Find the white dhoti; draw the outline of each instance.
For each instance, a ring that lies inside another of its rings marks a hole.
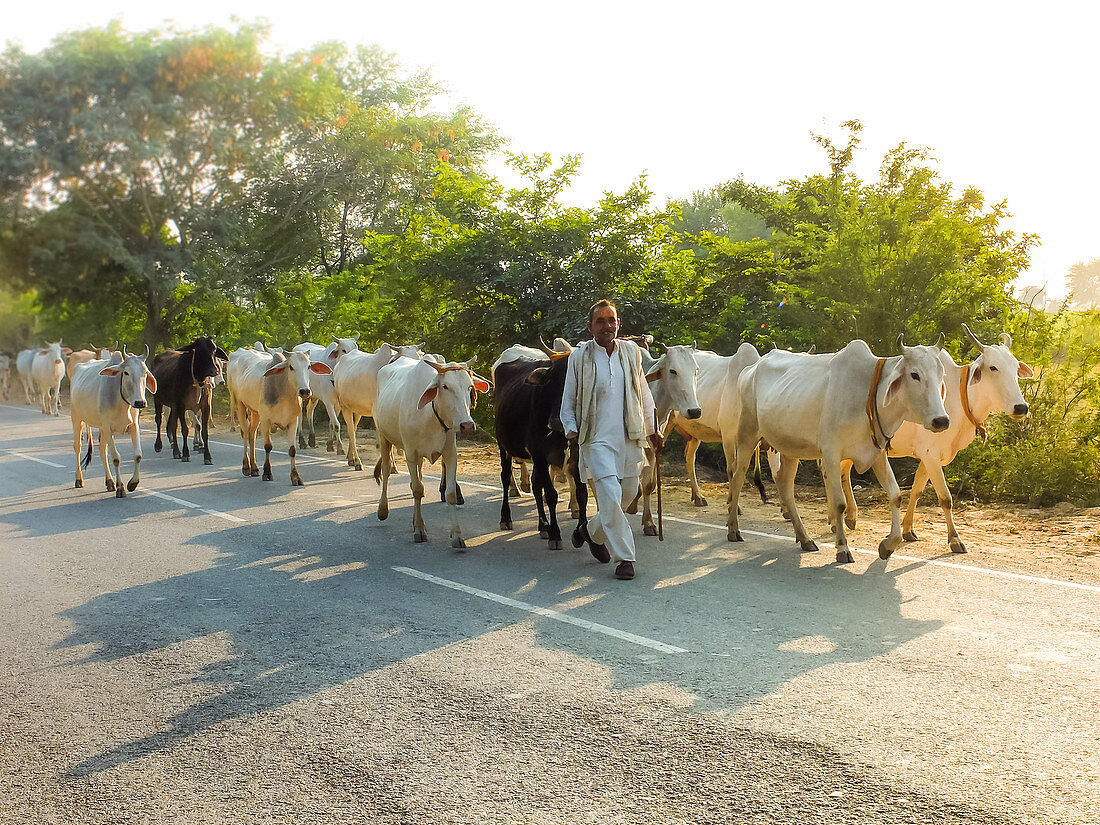
[[[606,545],[613,560],[635,562],[636,558],[636,549],[631,526],[623,508],[633,499],[639,488],[639,478],[636,474],[620,481],[616,476],[609,476],[593,480],[596,495],[597,511],[588,522],[587,526],[590,536],[595,543]]]

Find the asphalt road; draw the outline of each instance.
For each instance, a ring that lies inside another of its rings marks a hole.
[[[219,431],[212,468],[155,454],[146,421],[142,485],[123,501],[105,492],[97,453],[82,489],[74,489],[70,423],[8,402],[0,417],[0,823],[244,823],[1100,822],[1100,585],[1013,576],[967,567],[858,554],[854,565],[836,566],[830,553],[800,554],[780,520],[744,525],[760,533],[737,545],[706,523],[666,522],[666,541],[642,538],[636,581],[618,582],[584,550],[547,551],[535,532],[534,505],[526,496],[514,508],[517,531],[501,534],[495,478],[464,475],[466,553],[449,549],[447,505],[427,503],[428,544],[413,544],[407,476],[392,480],[390,520],[378,522],[374,480],[316,451],[298,465],[307,486],[291,488],[286,454],[275,454],[275,482],[241,478],[238,437]],[[132,467],[128,440],[121,445],[125,479]],[[856,548],[878,540],[856,533]]]

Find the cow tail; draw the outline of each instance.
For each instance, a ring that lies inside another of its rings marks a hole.
[[[381,485],[381,480],[383,461],[390,462],[390,456],[392,447],[388,447],[385,451],[379,458],[374,468],[373,477],[377,484]]]
[[[88,448],[86,453],[81,462],[82,469],[87,469],[90,465],[92,459],[93,447],[92,431],[90,427],[88,429]]]
[[[760,466],[760,444],[759,441],[754,449],[754,483],[758,490],[763,503],[769,503],[764,486],[762,482]]]

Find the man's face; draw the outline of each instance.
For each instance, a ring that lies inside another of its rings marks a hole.
[[[588,324],[588,329],[599,346],[608,347],[615,338],[619,329],[619,321],[616,311],[613,307],[600,307],[596,312]]]

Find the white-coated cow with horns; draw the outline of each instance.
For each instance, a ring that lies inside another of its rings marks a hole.
[[[245,347],[230,353],[227,381],[231,389],[244,444],[242,475],[255,477],[260,475],[255,456],[255,443],[257,432],[262,432],[264,438],[265,462],[262,478],[269,481],[273,479],[270,461],[272,427],[286,428],[288,435],[292,486],[302,486],[303,482],[296,468],[296,434],[303,402],[311,396],[309,377],[311,372],[326,375],[332,371],[324,363],[311,363],[308,353],[299,351],[283,352],[260,352]]]
[[[904,422],[891,439],[888,455],[914,457],[920,460],[910,495],[908,508],[902,520],[903,538],[907,541],[917,541],[913,525],[916,506],[927,483],[931,480],[946,520],[950,551],[965,554],[966,548],[958,534],[952,516],[953,500],[942,470],[979,435],[985,440],[984,421],[993,412],[1002,412],[1019,421],[1028,415],[1029,406],[1022,394],[1018,381],[1035,377],[1032,368],[1011,353],[1011,336],[1002,332],[1000,344],[983,344],[964,323],[963,328],[979,351],[978,357],[969,364],[959,366],[945,350],[939,356],[944,367],[947,392],[945,407],[951,422],[949,428],[940,432],[931,432],[911,422]],[[855,527],[857,511],[850,480],[851,463],[846,463],[844,469],[845,519],[848,526]]]
[[[60,384],[65,375],[65,359],[72,351],[69,347],[64,347],[60,341],[54,343],[48,343],[45,348],[35,351],[31,365],[30,373],[34,389],[39,401],[43,415],[60,415],[61,406],[60,391]]]
[[[951,422],[944,406],[944,368],[939,358],[944,336],[936,346],[906,347],[899,336],[901,355],[878,359],[863,340],[854,340],[836,354],[813,355],[774,349],[742,372],[738,380],[739,410],[736,432],[723,432],[723,443],[730,480],[727,523],[729,541],[740,541],[737,504],[747,468],[762,438],[779,452],[783,459],[776,482],[780,497],[790,515],[797,540],[804,551],[818,548],[803,528],[793,496],[794,479],[800,459],[820,459],[830,504],[836,514],[836,560],[845,564],[853,561],[843,526],[842,462],[851,461],[860,472],[872,467],[889,498],[892,521],[891,532],[879,545],[879,557],[887,559],[901,542],[900,510],[901,494],[886,455],[885,447],[904,421],[913,421],[936,433],[947,429]]]
[[[445,498],[452,511],[451,545],[455,548],[466,547],[458,520],[457,457],[457,436],[470,436],[477,429],[470,415],[478,393],[489,391],[489,383],[471,370],[472,361],[441,364],[427,358],[419,359],[401,356],[377,372],[377,397],[373,407],[373,416],[377,432],[380,456],[373,475],[382,488],[377,516],[381,521],[388,517],[388,481],[392,468],[391,449],[404,450],[414,500],[413,535],[415,543],[428,540],[421,510],[424,488],[421,465],[426,458],[432,465],[441,458]]]
[[[157,391],[156,379],[146,367],[147,349],[145,357],[129,353],[115,351],[109,359],[93,360],[77,366],[71,381],[70,404],[76,465],[75,488],[84,487],[83,470],[89,466],[92,455],[92,428],[99,431],[100,454],[104,465],[106,490],[115,492],[117,498],[125,497],[127,490],[134,491],[139,484],[142,453],[139,429],[139,413],[146,405],[145,393]],[[134,473],[125,487],[121,479],[120,458],[113,436],[129,431],[134,448]],[[82,431],[86,426],[88,430],[87,454],[81,461]],[[114,471],[113,478],[107,458],[109,450]]]
[[[324,403],[329,421],[329,436],[325,449],[330,452],[343,453],[343,447],[339,417],[341,410],[335,389],[333,373],[326,375],[310,372],[311,397],[305,406],[301,428],[298,435],[299,448],[316,447],[316,438],[314,424],[314,414],[318,403]],[[309,354],[311,361],[325,364],[334,372],[338,361],[343,355],[358,351],[358,335],[350,338],[336,338],[327,347],[310,342],[302,343],[295,347],[295,351],[303,351]]]

